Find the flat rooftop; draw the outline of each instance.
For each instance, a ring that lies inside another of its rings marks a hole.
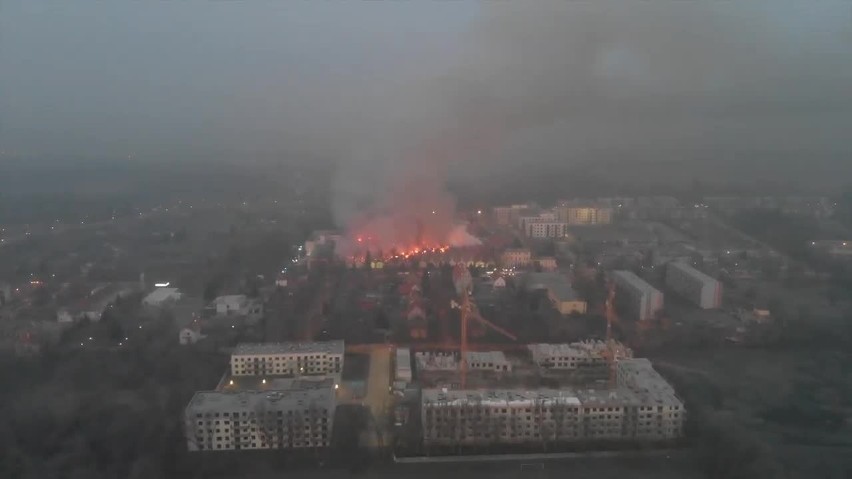
[[[166,300],[172,296],[179,293],[178,288],[168,287],[162,287],[154,290],[145,297],[142,301],[149,302],[161,302]]]
[[[295,389],[252,391],[202,391],[196,392],[186,409],[187,414],[196,414],[210,412],[256,412],[260,410],[280,410],[299,409],[311,406],[323,408],[333,408],[335,404],[335,390],[332,382],[318,382],[314,385],[303,389]]]
[[[613,275],[634,289],[643,293],[659,293],[659,291],[651,285],[631,271],[623,270],[613,271]]]
[[[459,406],[467,404],[478,404],[500,406],[504,405],[508,407],[515,406],[519,407],[536,403],[551,404],[582,405],[573,390],[568,389],[562,390],[549,389],[531,390],[459,390],[425,389],[422,393],[422,403],[438,406]]]
[[[328,374],[291,376],[278,375],[256,376],[247,376],[243,375],[235,376],[227,372],[222,378],[215,390],[222,392],[227,391],[255,391],[278,390],[301,389],[311,389],[328,385],[332,388],[338,379],[337,376]]]
[[[710,276],[702,272],[687,264],[680,262],[671,262],[668,267],[677,269],[692,277],[697,279],[705,283],[710,282],[716,282],[716,280]]]
[[[660,405],[683,405],[677,397],[674,388],[654,369],[650,361],[645,358],[637,358],[633,359],[625,359],[618,362],[618,369],[627,378],[619,385],[628,388],[647,403],[649,402]]]
[[[232,352],[232,356],[247,355],[299,354],[321,353],[336,354],[344,355],[344,343],[341,339],[336,341],[318,342],[295,342],[273,343],[241,343],[236,346]]]
[[[474,362],[481,363],[506,364],[508,361],[505,355],[502,351],[484,351],[486,352],[469,351],[467,354],[467,359],[468,363]]]
[[[530,344],[526,346],[532,355],[535,362],[544,359],[554,357],[601,357],[607,351],[607,342],[599,340],[588,340],[579,342],[555,344],[546,343]],[[621,352],[623,356],[632,356],[632,351],[621,343],[615,340],[615,348],[617,353]]]

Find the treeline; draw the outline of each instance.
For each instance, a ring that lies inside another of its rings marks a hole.
[[[0,380],[4,385],[0,394],[0,413],[4,419],[0,424],[0,478],[150,478],[195,477],[193,459],[186,451],[182,428],[182,411],[194,392],[213,387],[227,364],[227,358],[219,355],[207,355],[180,347],[177,343],[177,331],[168,317],[146,324],[146,330],[123,348],[69,351],[46,351],[41,357],[27,358],[6,357],[0,363]]]

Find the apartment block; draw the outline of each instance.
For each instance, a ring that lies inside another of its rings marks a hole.
[[[609,206],[601,204],[572,201],[567,202],[561,202],[556,208],[557,220],[572,225],[590,225],[611,224],[613,209]]]
[[[561,238],[568,235],[568,223],[549,220],[539,220],[535,221],[526,222],[523,227],[524,234],[528,237],[535,238]]]
[[[665,439],[682,436],[683,426],[685,418],[685,409],[683,404],[677,397],[674,389],[652,366],[651,362],[644,358],[636,358],[619,361],[616,366],[616,378],[619,388],[631,390],[637,397],[639,401],[629,411],[626,427],[630,434],[639,439]]]
[[[564,344],[529,344],[527,347],[531,354],[533,362],[541,368],[556,370],[572,370],[596,367],[605,367],[607,363],[608,346],[606,342],[597,340],[588,340],[586,341]],[[633,356],[632,350],[618,341],[613,341],[613,348],[617,360],[629,358]]]
[[[222,391],[197,391],[185,410],[185,431],[188,451],[204,451],[317,448],[330,446],[332,434],[334,413],[336,404],[334,383],[331,378],[319,381],[294,380],[283,390],[226,392]]]
[[[663,294],[631,271],[616,271],[611,274],[616,287],[616,302],[620,309],[624,310],[635,319],[642,321],[653,318],[663,307]]]
[[[525,248],[513,248],[511,249],[506,249],[501,256],[501,262],[504,267],[517,267],[529,265],[531,262],[532,255],[530,250]]]
[[[617,387],[609,389],[463,390],[429,389],[422,391],[421,412],[423,443],[427,446],[484,445],[497,443],[510,444],[587,441],[650,441],[671,440],[681,437],[685,412],[682,402],[675,396],[672,388],[653,369],[648,361],[630,359],[619,362]]]
[[[677,294],[690,301],[700,308],[705,309],[719,308],[721,306],[722,294],[721,284],[713,278],[687,264],[679,262],[668,263],[666,271],[666,285]]]
[[[279,343],[242,343],[237,345],[231,356],[231,374],[235,376],[256,375],[290,375],[294,376],[331,374],[338,375],[342,373],[343,368],[344,346],[343,341],[331,341],[327,342]]]

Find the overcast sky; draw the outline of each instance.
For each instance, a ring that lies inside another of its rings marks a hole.
[[[852,2],[784,0],[733,2],[701,1],[529,1],[473,3],[443,1],[299,2],[224,1],[212,2],[48,2],[5,0],[0,4],[0,149],[31,155],[79,155],[154,158],[206,157],[230,160],[291,155],[306,150],[338,160],[344,176],[367,175],[389,163],[409,164],[405,151],[422,147],[453,162],[464,156],[485,156],[487,161],[567,161],[604,148],[648,159],[663,150],[707,155],[756,150],[793,150],[849,158],[852,101]]]

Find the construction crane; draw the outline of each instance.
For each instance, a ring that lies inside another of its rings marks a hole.
[[[468,342],[468,321],[472,319],[494,330],[504,336],[516,342],[518,338],[510,332],[484,319],[479,312],[477,307],[470,297],[472,282],[469,271],[466,266],[462,264],[458,264],[453,271],[454,284],[459,295],[460,302],[451,301],[452,307],[460,310],[460,324],[461,328],[459,349],[460,351],[460,386],[462,390],[466,388]]]
[[[608,371],[609,386],[614,388],[616,381],[616,363],[618,358],[622,353],[612,336],[612,324],[618,320],[614,305],[615,295],[615,285],[611,280],[608,284],[607,300],[606,299],[604,311],[606,322],[606,356]]]

